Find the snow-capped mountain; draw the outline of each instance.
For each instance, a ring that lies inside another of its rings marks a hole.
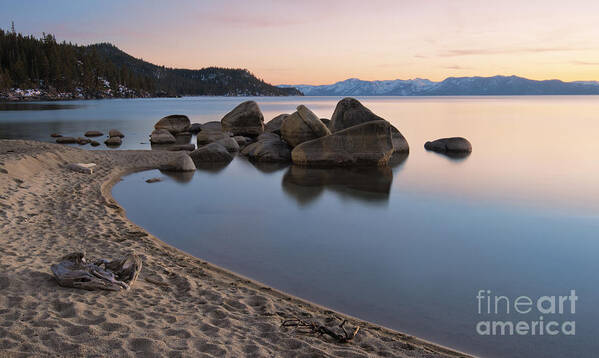
[[[328,85],[282,85],[278,87],[295,87],[307,96],[440,96],[463,95],[577,95],[599,94],[599,81],[589,81],[565,82],[558,80],[537,81],[515,76],[496,76],[492,77],[449,77],[439,83],[424,79],[373,81],[365,81],[353,78]]]

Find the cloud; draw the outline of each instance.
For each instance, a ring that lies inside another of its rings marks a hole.
[[[442,52],[437,55],[444,57],[471,56],[474,55],[484,55],[507,54],[541,53],[546,52],[564,52],[585,50],[584,48],[562,47],[522,47],[518,48],[489,48],[467,49],[455,49]]]
[[[447,65],[449,66],[444,66],[445,69],[460,70],[467,70],[472,69],[469,67],[465,67],[457,65]]]
[[[599,66],[599,62],[586,61],[574,60],[575,61],[571,61],[571,63],[577,65],[594,66]]]

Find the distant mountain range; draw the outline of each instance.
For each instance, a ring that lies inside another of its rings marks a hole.
[[[283,88],[296,88],[307,96],[445,96],[484,95],[599,95],[599,82],[593,81],[564,82],[560,80],[553,80],[537,81],[515,76],[494,76],[492,77],[450,77],[438,83],[427,79],[366,81],[354,78],[328,85],[279,85]]]

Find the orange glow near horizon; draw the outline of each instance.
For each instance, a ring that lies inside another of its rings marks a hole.
[[[170,3],[125,1],[78,5],[66,1],[62,10],[60,1],[51,4],[47,11],[33,11],[30,5],[10,5],[16,8],[0,14],[0,24],[15,20],[17,31],[39,35],[43,31],[56,34],[58,39],[80,43],[111,42],[133,56],[161,65],[182,68],[200,68],[210,66],[246,68],[265,81],[275,84],[329,84],[349,78],[377,80],[423,78],[438,81],[450,76],[471,76],[516,75],[533,79],[599,80],[599,2],[587,0],[560,1],[552,0],[526,2],[507,0],[501,3],[473,0],[455,1],[375,0],[367,2],[353,0],[339,1],[257,1],[253,2],[204,0]]]

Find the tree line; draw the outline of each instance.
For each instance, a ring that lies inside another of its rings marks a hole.
[[[112,96],[119,97],[147,94],[151,96],[170,95],[301,95],[295,88],[279,88],[271,85],[256,77],[246,70],[213,67],[195,70],[174,69],[155,65],[129,55],[108,43],[83,46],[65,42],[58,43],[53,35],[44,33],[42,37],[27,36],[11,31],[0,30],[0,91],[13,88],[32,89],[40,89],[50,92],[74,93],[81,92],[87,97],[93,97],[108,93]]]

